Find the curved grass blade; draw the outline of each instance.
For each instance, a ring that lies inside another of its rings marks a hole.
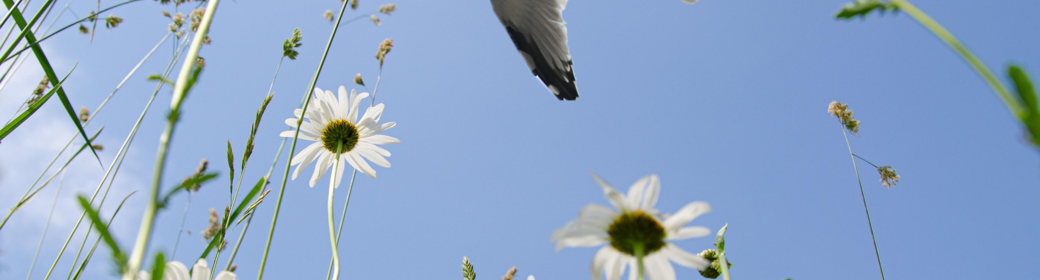
[[[95,229],[100,235],[102,239],[111,251],[113,260],[121,273],[126,271],[127,259],[125,252],[120,249],[118,244],[109,232],[107,224],[100,219],[98,211],[93,208],[85,196],[81,195],[77,197],[81,206],[87,214],[89,218],[93,223]]]
[[[75,69],[78,64],[78,62],[69,73],[57,83],[57,85],[40,98],[19,115],[3,127],[0,131],[0,141],[12,132],[26,120],[31,116],[60,88],[63,83]]]
[[[26,32],[24,37],[28,44],[33,44],[31,47],[41,67],[51,82],[56,91],[63,106],[74,124],[91,150],[99,164],[103,166],[99,156],[93,146],[78,118],[78,114],[71,104],[63,88],[60,87],[59,80],[45,54],[40,46],[35,44],[37,40],[32,32]],[[3,0],[7,8],[11,10],[11,15],[18,27],[24,30],[28,30],[28,25],[25,20],[20,11],[14,8],[12,0]]]
[[[103,238],[99,236],[95,243],[89,252],[85,257],[82,263],[78,269],[75,275],[72,279],[79,279],[84,269],[88,263],[96,249],[102,239]],[[133,191],[124,198],[117,207],[109,219],[109,223],[105,225],[106,229],[110,225],[125,203],[131,196],[138,191]]]

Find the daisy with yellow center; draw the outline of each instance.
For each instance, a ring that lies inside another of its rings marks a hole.
[[[649,280],[676,280],[676,275],[672,263],[701,270],[707,268],[710,262],[702,257],[688,252],[668,242],[710,235],[710,230],[704,227],[685,227],[685,225],[700,215],[710,211],[710,206],[703,202],[692,202],[662,221],[654,207],[658,198],[660,186],[659,178],[655,175],[643,177],[630,187],[627,196],[619,192],[593,173],[594,179],[598,182],[607,198],[617,211],[598,204],[589,204],[580,211],[578,218],[552,233],[551,240],[556,242],[557,250],[567,247],[590,247],[605,244],[595,255],[591,267],[591,275],[594,280],[600,280],[604,276],[609,280],[618,280],[627,268],[631,266],[630,279],[643,279],[643,274]]]
[[[369,96],[367,92],[357,93],[352,90],[348,93],[344,86],[339,86],[338,97],[331,91],[315,88],[314,93],[305,116],[301,116],[303,111],[297,108],[294,112],[295,118],[288,118],[285,123],[293,128],[281,133],[281,137],[294,137],[299,118],[306,117],[299,128],[299,138],[316,142],[302,149],[293,159],[291,165],[298,165],[292,175],[293,180],[312,162],[318,162],[308,184],[313,187],[325,174],[330,167],[337,166],[334,185],[338,186],[342,177],[345,165],[348,164],[360,172],[372,178],[376,178],[376,171],[369,165],[369,161],[379,166],[390,167],[391,163],[385,158],[391,156],[390,152],[378,145],[397,144],[401,142],[396,138],[380,134],[386,130],[395,126],[396,122],[379,123],[385,105],[381,103],[367,109],[364,114],[359,116],[359,101]],[[337,155],[341,164],[335,164]]]

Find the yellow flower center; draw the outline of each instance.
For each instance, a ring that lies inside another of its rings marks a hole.
[[[609,236],[611,246],[621,252],[632,256],[636,256],[638,247],[644,256],[648,255],[664,247],[665,230],[662,224],[656,219],[650,215],[640,210],[623,213],[615,218],[614,222],[608,227],[607,232]]]
[[[332,121],[326,125],[322,132],[321,139],[325,148],[332,153],[345,153],[350,151],[354,148],[358,141],[360,136],[358,130],[355,125],[345,120],[338,119]]]

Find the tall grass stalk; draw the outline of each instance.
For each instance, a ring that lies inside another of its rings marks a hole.
[[[856,175],[857,180],[859,187],[868,224],[879,269],[882,280],[886,279],[885,278],[882,265],[870,216],[860,175],[858,169],[856,159],[857,156],[853,153],[850,142],[848,139],[845,125],[839,121],[841,130],[845,139],[850,155]]]
[[[90,200],[91,205],[106,181],[110,184],[106,187],[105,195],[109,191],[120,168],[128,150],[133,141],[140,126],[151,105],[164,85],[163,83],[158,83],[131,130],[126,137],[115,157],[116,158],[107,169],[98,186],[95,190]],[[85,210],[77,221],[72,231],[69,235],[52,264],[45,279],[48,278],[53,271],[86,215]],[[173,56],[162,76],[164,77],[168,76],[175,65],[179,52]],[[141,63],[139,63],[135,70],[139,67]],[[164,40],[170,35],[168,33]],[[110,176],[114,180],[109,180]],[[155,48],[149,54],[153,53]]]
[[[158,197],[170,141],[175,127],[182,103],[187,93],[187,83],[205,37],[208,32],[212,19],[220,0],[210,0],[184,61],[175,84],[170,107],[171,115],[168,119],[166,127],[160,138],[151,190],[148,196],[148,201],[134,247],[129,259],[127,271],[122,271],[124,280],[133,280],[141,266],[154,224],[154,219],[158,209]]]
[[[275,229],[285,188],[289,175],[291,164],[298,138],[300,125],[302,122],[308,108],[310,98],[313,96],[313,91],[327,56],[339,27],[340,27],[342,18],[346,8],[350,1],[343,1],[341,7],[339,14],[331,32],[317,68],[310,83],[305,91],[304,101],[302,108],[301,116],[298,120],[296,129],[294,134],[281,184],[277,201],[263,255],[257,279],[262,279]]]

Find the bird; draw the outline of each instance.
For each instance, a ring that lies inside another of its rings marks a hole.
[[[566,8],[567,0],[491,0],[494,11],[529,68],[559,100],[576,100],[578,96],[573,69],[573,65],[567,44],[567,31],[562,18],[562,11]]]

